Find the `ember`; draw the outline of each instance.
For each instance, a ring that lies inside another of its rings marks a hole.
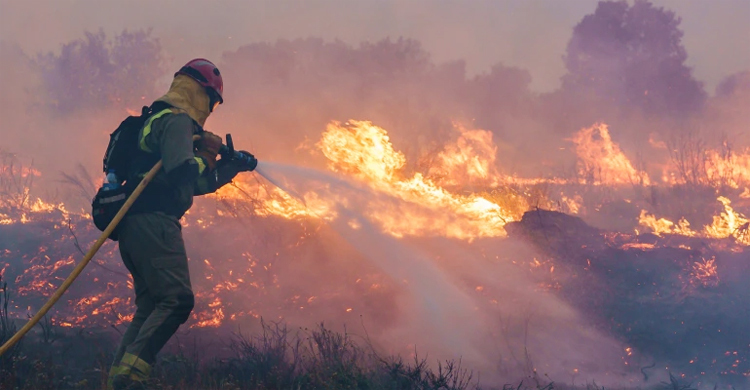
[[[710,259],[703,259],[700,261],[694,263],[691,275],[694,279],[694,282],[705,287],[715,287],[719,285],[719,279],[715,262],[715,257]]]
[[[261,163],[215,193],[197,198],[180,222],[187,247],[195,308],[166,349],[184,354],[187,338],[210,340],[196,348],[202,358],[220,361],[233,352],[221,341],[243,332],[264,337],[288,325],[302,338],[320,321],[386,355],[416,356],[416,349],[439,361],[458,357],[492,386],[521,378],[580,383],[597,381],[618,388],[654,387],[658,382],[693,383],[696,388],[744,388],[750,383],[750,263],[750,140],[746,136],[750,72],[714,76],[710,83],[695,79],[688,63],[677,15],[646,2],[602,2],[574,28],[564,53],[557,53],[560,83],[537,92],[538,74],[499,63],[484,70],[464,61],[435,62],[447,54],[410,39],[358,42],[305,39],[237,43],[216,59],[226,86],[226,105],[216,106],[205,127],[218,134],[233,133],[235,147],[255,153]],[[100,235],[91,222],[90,200],[103,181],[99,171],[102,149],[115,125],[158,96],[173,73],[170,60],[188,45],[167,28],[169,57],[149,31],[125,32],[110,39],[103,33],[89,34],[45,55],[33,55],[0,40],[2,57],[14,59],[4,88],[18,93],[3,102],[3,140],[0,155],[0,275],[13,293],[0,310],[15,326],[35,314]],[[117,243],[108,241],[31,336],[57,354],[66,340],[118,336],[134,318],[134,281],[120,259]],[[300,352],[282,337],[280,362]],[[107,342],[79,345],[108,356]],[[464,38],[453,26],[445,25],[449,41]],[[237,388],[274,388],[240,381]],[[337,338],[323,329],[315,337]],[[97,385],[99,378],[91,374],[85,383]],[[527,46],[513,41],[511,53]],[[305,388],[301,381],[284,388]],[[524,23],[546,29],[547,23]]]
[[[430,173],[406,175],[406,157],[394,149],[385,130],[367,121],[351,121],[345,124],[330,123],[317,145],[329,162],[329,169],[382,195],[357,198],[357,192],[340,191],[330,186],[291,189],[290,195],[257,179],[244,179],[198,203],[182,220],[189,243],[194,234],[218,234],[249,219],[259,226],[277,226],[287,231],[269,253],[248,250],[243,243],[260,231],[255,228],[222,245],[225,258],[214,258],[211,248],[190,248],[193,258],[204,258],[194,265],[197,306],[188,325],[192,328],[223,328],[248,318],[258,318],[262,313],[277,312],[280,318],[294,318],[323,304],[339,303],[343,313],[358,311],[377,319],[377,307],[367,308],[354,304],[364,298],[357,287],[366,275],[358,275],[354,284],[344,281],[324,289],[316,287],[290,297],[278,296],[279,302],[267,299],[284,291],[283,285],[291,270],[276,259],[299,259],[313,245],[330,235],[325,225],[345,218],[345,225],[355,231],[372,222],[383,233],[397,238],[442,237],[464,240],[464,250],[475,251],[472,243],[479,238],[506,237],[505,226],[514,221],[523,221],[539,212],[527,212],[522,219],[505,209],[528,209],[529,199],[519,195],[510,207],[476,194],[454,194],[436,183],[457,187],[459,181],[446,181],[446,172],[453,172],[457,179],[465,177],[461,163],[468,169],[479,160],[459,158],[468,130],[462,129],[457,146],[449,145],[438,154],[440,163]],[[23,257],[20,263],[12,261],[2,269],[16,275],[19,294],[15,306],[28,305],[31,312],[75,263],[76,254],[70,246],[71,238],[87,243],[95,236],[85,213],[68,212],[64,204],[53,204],[37,199],[21,210],[3,209],[10,221],[6,226],[36,228],[44,226],[57,234],[54,240],[38,248],[36,255]],[[665,250],[677,250],[683,260],[673,263],[686,274],[687,286],[715,289],[721,286],[717,255],[693,261],[690,247],[698,246],[691,240],[734,239],[737,246],[727,253],[744,253],[747,219],[731,207],[729,198],[718,197],[724,211],[712,217],[713,223],[696,232],[684,217],[676,223],[641,210],[637,220],[640,229],[653,233],[657,240],[639,241],[644,235],[605,234],[611,242],[626,253],[657,256]],[[102,252],[97,263],[71,291],[67,307],[61,304],[54,316],[54,323],[64,327],[120,325],[132,319],[132,282],[121,279],[126,273],[119,262],[113,246],[109,245]],[[577,260],[556,254],[587,252],[583,277],[595,283],[601,264],[591,258],[608,247],[586,240],[588,227],[567,229],[568,222],[560,221],[529,228],[525,233],[534,237],[551,225],[569,232],[565,243],[540,244],[551,256],[542,261],[537,257],[525,262],[538,282],[538,291],[559,295],[582,309],[591,304],[566,285]],[[581,193],[568,198],[567,191],[580,191],[581,185],[623,184],[624,177],[638,173],[627,169],[615,179],[604,179],[621,167],[629,167],[610,139],[605,136],[603,148],[617,155],[609,173],[592,182],[560,184],[561,210],[587,215],[596,208]],[[373,274],[366,294],[386,300],[393,299],[396,285],[384,281],[381,275]],[[507,185],[498,170],[484,169],[469,181],[483,180],[488,187]],[[470,289],[497,304],[492,283],[486,282]],[[18,244],[7,244],[4,257],[29,252]],[[626,356],[631,359],[635,349],[650,350],[632,337]],[[353,218],[341,205],[359,209],[363,215]],[[632,328],[628,318],[622,317],[620,324]],[[652,294],[662,296],[658,282]],[[245,296],[263,297],[267,304]],[[671,237],[683,237],[684,241],[670,242]],[[607,134],[607,127],[598,127],[600,134]],[[560,251],[556,245],[573,248]],[[717,249],[725,247],[708,243]]]

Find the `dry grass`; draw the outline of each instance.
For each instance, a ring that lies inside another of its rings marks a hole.
[[[312,329],[291,330],[283,323],[262,322],[260,331],[255,335],[235,334],[229,342],[233,354],[227,358],[206,358],[198,342],[190,352],[180,349],[177,353],[161,355],[147,388],[157,390],[327,389],[400,390],[604,390],[618,390],[599,386],[594,383],[580,386],[559,385],[546,378],[533,376],[520,383],[491,386],[483,386],[473,372],[463,367],[460,359],[433,363],[416,355],[409,362],[398,356],[381,357],[366,337],[357,343],[349,332],[335,332],[320,324]],[[25,390],[104,389],[108,368],[117,338],[107,330],[59,328],[47,320],[20,344],[0,359],[0,390]],[[9,292],[6,283],[0,283],[0,341],[6,341],[17,329],[8,314]],[[648,387],[654,390],[694,390],[691,386],[672,377],[670,382]]]

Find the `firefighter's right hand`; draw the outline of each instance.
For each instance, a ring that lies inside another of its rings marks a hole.
[[[206,160],[209,169],[214,170],[216,167],[216,159],[222,144],[222,138],[208,131],[204,131],[201,135],[201,139],[198,140],[196,156],[202,157]]]

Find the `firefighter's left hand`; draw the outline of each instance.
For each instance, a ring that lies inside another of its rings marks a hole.
[[[204,131],[201,135],[201,139],[197,142],[197,150],[196,155],[204,158],[211,170],[215,169],[217,156],[222,145],[222,138],[208,131]]]

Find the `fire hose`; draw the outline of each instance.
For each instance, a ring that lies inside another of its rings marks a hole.
[[[82,260],[49,299],[29,321],[5,343],[0,348],[0,356],[4,355],[13,346],[37,324],[57,302],[72,284],[98,251],[124,217],[133,204],[162,167],[162,162],[160,159],[144,177],[94,244],[86,254]],[[234,151],[231,135],[227,134],[227,146],[222,145],[220,151],[223,159],[226,156],[237,160],[241,163],[248,163],[255,158],[240,152]],[[198,140],[201,136],[195,135],[193,139]]]

